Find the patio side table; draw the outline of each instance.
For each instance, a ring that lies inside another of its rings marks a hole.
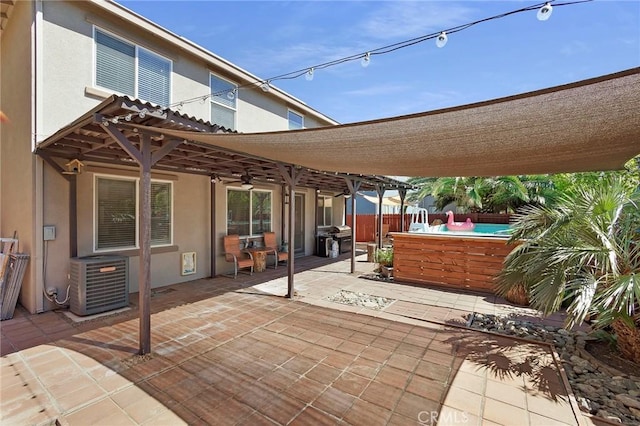
[[[263,272],[266,268],[266,259],[268,251],[266,248],[258,247],[252,248],[245,248],[243,251],[251,253],[253,258],[254,264],[254,272]]]

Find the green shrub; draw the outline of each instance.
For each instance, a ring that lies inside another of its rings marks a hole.
[[[376,249],[375,256],[375,261],[381,265],[389,267],[393,265],[393,248],[386,248],[382,249]]]

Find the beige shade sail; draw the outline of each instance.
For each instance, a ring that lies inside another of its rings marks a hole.
[[[640,67],[625,71],[579,82],[500,99],[429,112],[386,119],[305,130],[247,134],[214,134],[164,129],[153,129],[159,132],[269,159],[332,172],[409,176],[488,176],[610,170],[620,169],[630,159],[640,153]]]
[[[402,203],[399,197],[383,197],[382,200],[382,205],[389,206],[400,206],[403,204]],[[374,204],[378,204],[379,200],[377,196],[370,196],[363,194],[358,194],[360,195],[365,199],[370,202]]]

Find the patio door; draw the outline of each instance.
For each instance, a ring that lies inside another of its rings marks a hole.
[[[305,195],[296,193],[295,196],[295,212],[294,247],[294,255],[304,255],[305,251],[305,222],[304,220],[305,216],[304,211],[305,199]]]

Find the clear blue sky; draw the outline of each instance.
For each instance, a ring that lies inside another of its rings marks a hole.
[[[618,1],[597,0],[592,2],[555,8],[549,21],[537,21],[535,10],[483,23],[449,36],[448,44],[439,50],[431,40],[384,55],[373,56],[370,66],[364,69],[357,60],[316,72],[312,82],[302,77],[295,80],[279,81],[275,85],[336,120],[344,123],[396,116],[482,101],[572,82],[640,66],[640,0]],[[534,4],[526,1],[258,1],[156,1],[119,1],[119,3],[264,79],[445,29]]]

